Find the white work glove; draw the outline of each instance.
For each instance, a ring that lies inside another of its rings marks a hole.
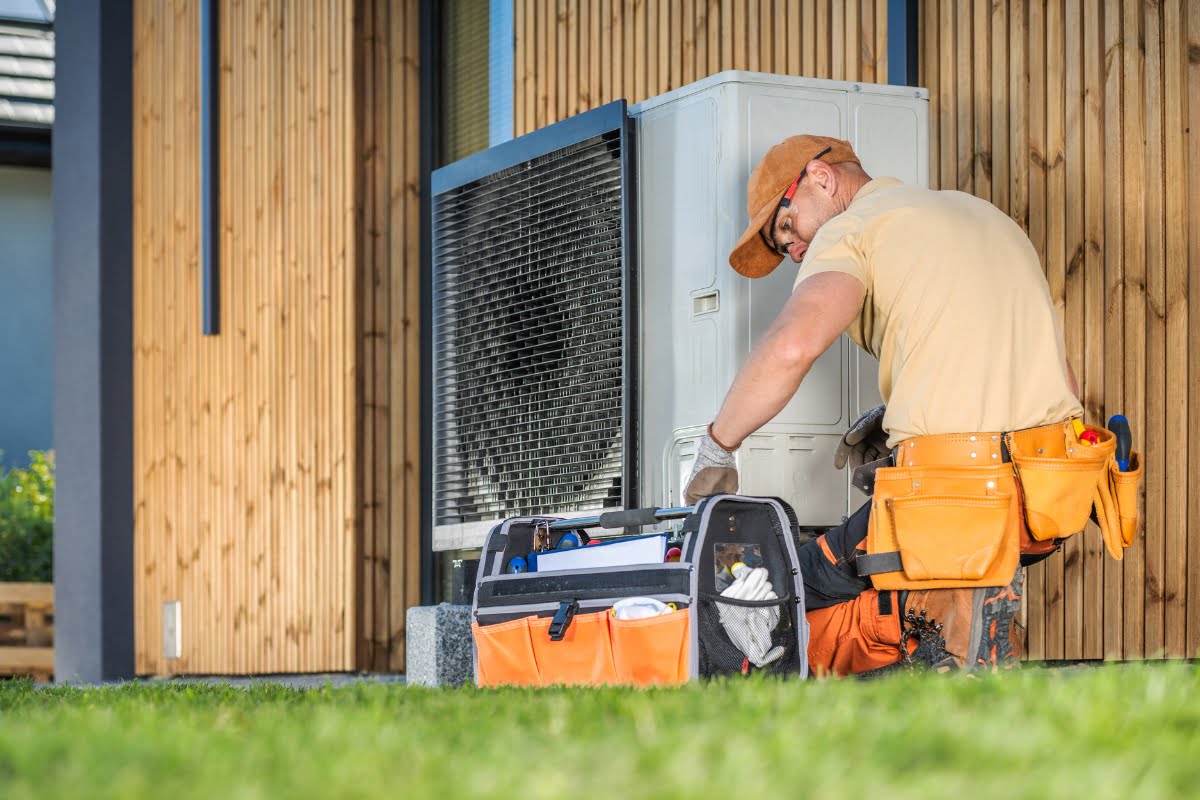
[[[780,620],[780,610],[778,606],[760,607],[738,606],[717,602],[719,619],[731,641],[755,666],[762,667],[784,656],[785,650],[781,645],[772,647],[771,633]],[[767,577],[767,570],[763,568],[750,569],[741,563],[732,568],[736,580],[720,594],[731,599],[757,601],[778,599]]]
[[[684,499],[689,504],[695,504],[705,497],[718,494],[735,493],[739,484],[735,454],[722,448],[706,433],[699,443],[693,468],[684,489]]]

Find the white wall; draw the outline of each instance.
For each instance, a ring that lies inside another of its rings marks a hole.
[[[51,170],[40,168],[0,166],[0,447],[5,465],[25,465],[28,450],[52,447],[53,310]]]

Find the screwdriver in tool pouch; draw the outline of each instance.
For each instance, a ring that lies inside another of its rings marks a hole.
[[[1114,435],[1116,439],[1116,447],[1114,456],[1120,471],[1128,471],[1129,461],[1132,445],[1132,436],[1128,421],[1123,415],[1113,415],[1108,422],[1107,427]]]

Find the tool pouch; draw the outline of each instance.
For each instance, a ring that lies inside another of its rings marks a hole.
[[[1093,516],[1099,527],[1109,553],[1117,560],[1122,560],[1124,550],[1132,545],[1140,525],[1138,502],[1142,469],[1140,454],[1135,451],[1130,454],[1129,469],[1121,472],[1114,458],[1109,461],[1103,474],[1097,482],[1094,493],[1094,509]]]
[[[930,466],[880,468],[877,472],[867,539],[867,553],[856,558],[859,576],[869,576],[877,590],[984,587],[1008,585],[1019,564],[1020,526],[1018,491],[1009,464],[982,467]]]
[[[1101,485],[1106,484],[1116,445],[1115,436],[1106,429],[1090,425],[1085,427],[1098,435],[1099,443],[1093,446],[1077,439],[1070,420],[1059,425],[1050,425],[1006,434],[1005,438],[1016,475],[1021,485],[1026,523],[1031,537],[1039,541],[1066,538],[1084,530]]]

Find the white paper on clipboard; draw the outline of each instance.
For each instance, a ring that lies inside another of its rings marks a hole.
[[[548,551],[537,554],[537,571],[580,569],[591,569],[653,563],[660,564],[664,562],[667,546],[667,534],[653,535],[644,536],[561,550]]]

